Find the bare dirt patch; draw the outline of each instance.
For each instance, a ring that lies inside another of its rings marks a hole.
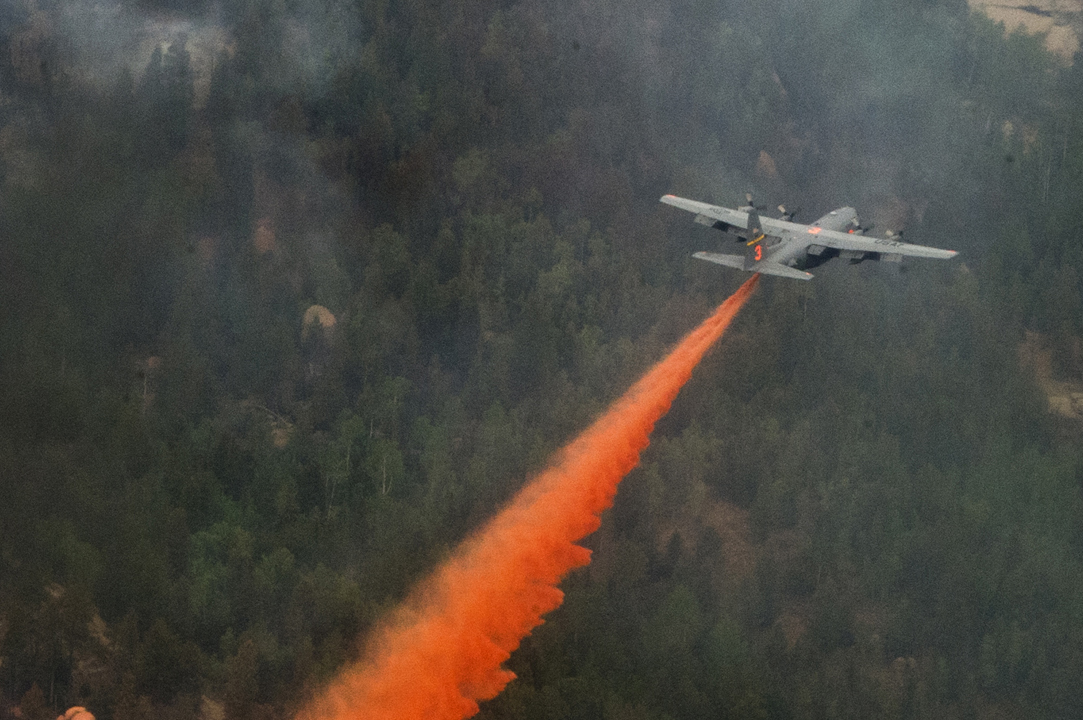
[[[1057,378],[1053,370],[1052,353],[1048,337],[1041,333],[1025,330],[1024,340],[1019,349],[1019,362],[1024,371],[1031,373],[1047,398],[1049,411],[1058,417],[1083,423],[1083,381],[1076,379],[1065,379]]]
[[[1022,2],[1015,0],[969,0],[970,7],[982,12],[995,21],[1004,23],[1007,33],[1020,29],[1029,34],[1045,34],[1045,44],[1047,49],[1070,64],[1074,55],[1080,48],[1080,32],[1083,27],[1083,0],[1026,0]]]

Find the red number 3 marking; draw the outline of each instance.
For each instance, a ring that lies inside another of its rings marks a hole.
[[[755,260],[759,262],[762,258],[762,245],[757,245],[755,251]]]

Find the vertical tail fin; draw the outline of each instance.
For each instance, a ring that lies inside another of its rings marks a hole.
[[[748,212],[747,237],[747,248],[744,265],[745,270],[755,270],[756,265],[765,258],[765,236],[758,213],[754,208],[749,208]]]

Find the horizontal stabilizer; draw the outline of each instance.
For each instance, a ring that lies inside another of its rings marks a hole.
[[[814,275],[791,267],[768,261],[756,263],[754,272],[804,280],[810,280]],[[729,267],[745,270],[745,258],[741,256],[707,252],[696,252],[693,257]]]
[[[697,252],[692,256],[695,258],[738,269],[744,269],[744,258],[743,256],[706,252]]]

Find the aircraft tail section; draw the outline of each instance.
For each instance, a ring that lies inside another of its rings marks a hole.
[[[753,208],[748,209],[747,233],[746,240],[750,246],[764,240],[765,236],[761,220],[757,211]]]
[[[763,274],[773,275],[801,280],[810,280],[813,276],[812,274],[789,266],[773,262],[762,262],[755,266],[754,271]]]
[[[765,254],[766,250],[763,240],[751,242],[747,245],[744,257],[744,262],[742,268],[747,271],[755,271],[758,265],[765,261]]]
[[[746,266],[748,261],[746,256],[734,255],[706,252],[696,252],[693,257],[717,264],[737,269],[803,280],[808,280],[812,278],[812,274],[779,263],[763,260],[756,263],[751,267]]]
[[[731,255],[701,251],[693,254],[693,257],[699,259],[725,266],[743,270],[744,269],[745,257],[738,255]]]

